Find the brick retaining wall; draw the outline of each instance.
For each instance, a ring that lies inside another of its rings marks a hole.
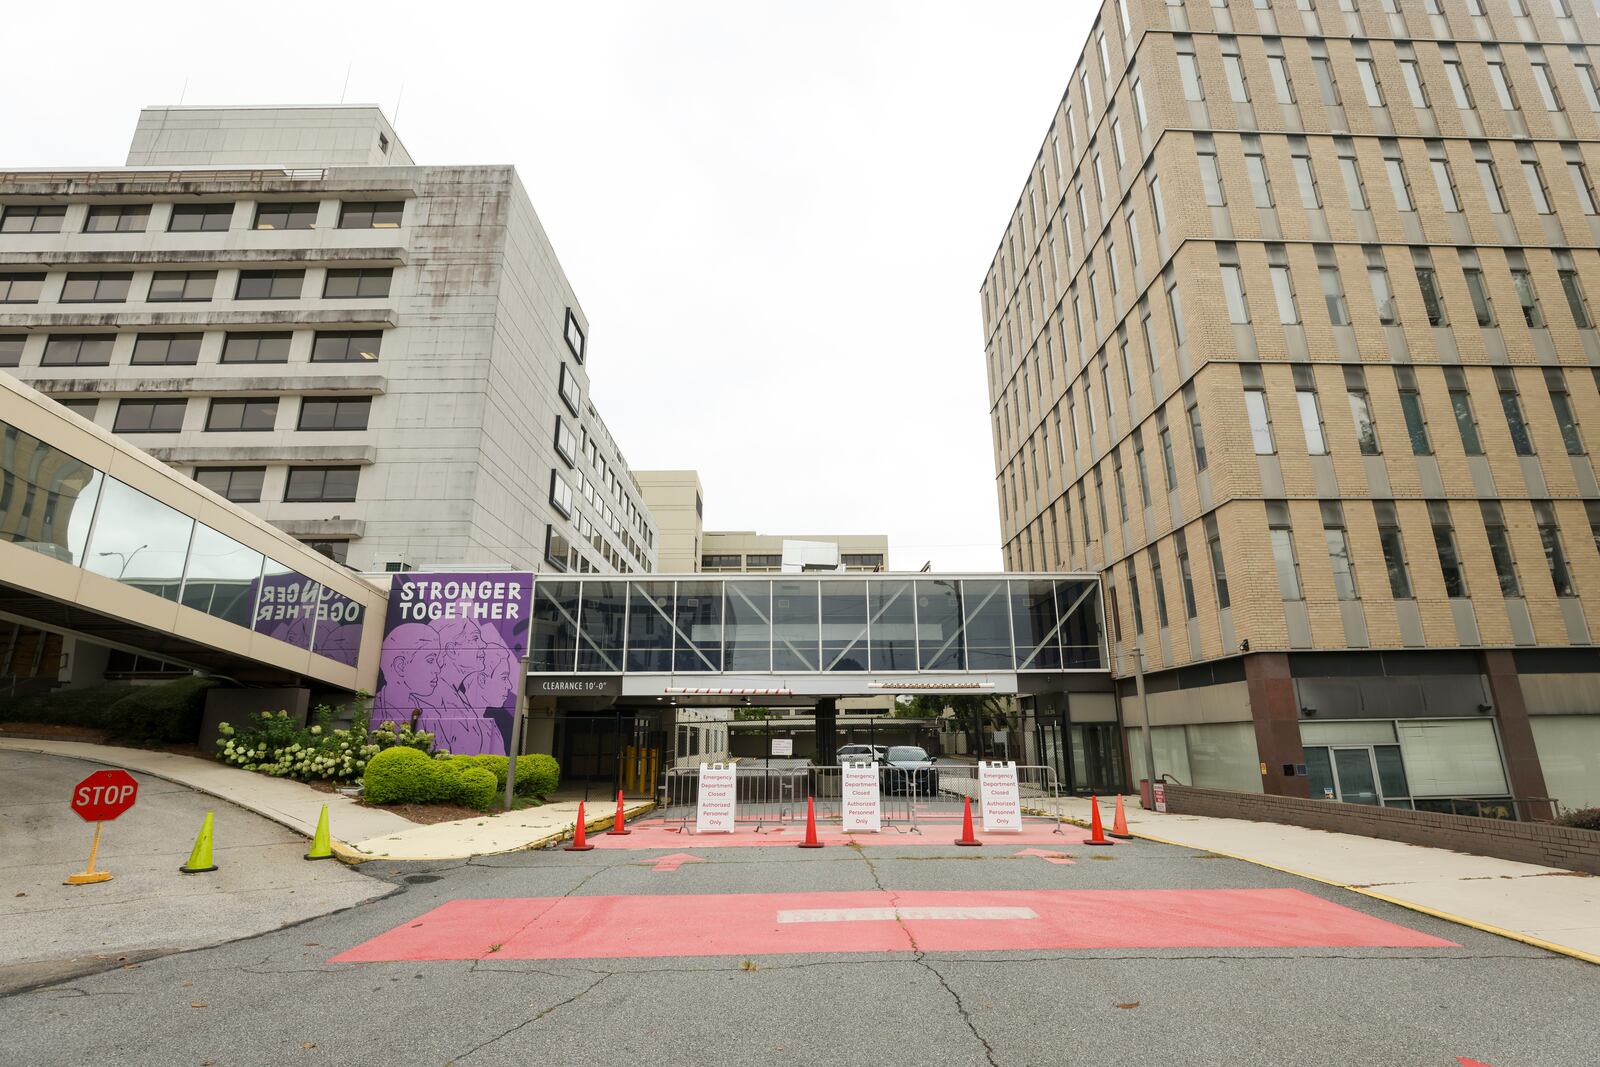
[[[1168,812],[1214,817],[1273,822],[1446,849],[1557,868],[1600,874],[1600,832],[1533,822],[1515,822],[1485,818],[1230,791],[1168,784],[1166,791]]]

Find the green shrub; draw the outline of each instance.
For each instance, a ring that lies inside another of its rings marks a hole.
[[[75,725],[102,728],[108,724],[108,712],[113,705],[139,688],[128,684],[106,684],[98,686],[60,689],[28,696],[12,701],[0,702],[0,721]]]
[[[1600,807],[1568,811],[1557,820],[1558,824],[1569,827],[1596,831],[1600,831]]]
[[[481,810],[488,810],[497,795],[495,776],[490,770],[479,766],[465,766],[456,777],[454,802]]]
[[[159,685],[138,687],[105,710],[105,723],[108,741],[138,744],[150,744],[194,742],[198,735],[203,714],[206,691],[218,684],[216,680],[202,677],[188,677]]]
[[[350,782],[363,776],[369,758],[392,747],[404,747],[426,755],[431,751],[434,735],[425,731],[415,731],[386,721],[369,730],[367,711],[358,709],[365,695],[357,693],[354,712],[350,705],[337,709],[321,704],[315,709],[312,725],[302,727],[288,717],[285,711],[252,714],[248,725],[237,727],[225,722],[219,725],[221,740],[217,757],[221,762],[268,775],[303,780],[327,779]],[[348,717],[353,722],[349,728],[335,728],[334,723]]]
[[[413,748],[398,746],[378,752],[368,760],[363,778],[365,800],[374,804],[418,802],[432,802],[435,789],[435,761],[423,753]]]
[[[539,753],[518,756],[515,795],[542,799],[547,798],[557,790],[560,780],[560,769],[558,761],[551,755]]]
[[[452,762],[458,762],[466,766],[477,767],[487,770],[495,776],[497,784],[497,789],[503,793],[508,773],[508,757],[488,754],[472,756],[452,756]]]

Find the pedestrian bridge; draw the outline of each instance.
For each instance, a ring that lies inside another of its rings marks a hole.
[[[374,687],[381,633],[365,621],[383,616],[384,595],[361,578],[186,477],[0,372],[0,636],[33,633],[35,648],[55,648],[51,663],[31,664],[39,681],[93,682],[104,674],[108,650],[256,685],[322,685],[350,690]],[[0,668],[14,686],[19,673],[13,654]]]

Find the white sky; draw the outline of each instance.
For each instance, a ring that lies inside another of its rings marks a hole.
[[[978,289],[1096,10],[1087,0],[1012,2],[636,2],[349,4],[125,4],[27,5],[6,13],[6,37],[34,45],[10,49],[0,70],[0,166],[120,165],[141,105],[188,104],[320,104],[345,100],[380,103],[418,163],[515,163],[591,322],[589,367],[596,404],[635,469],[694,467],[702,477],[707,528],[783,533],[887,533],[896,569],[996,570],[1001,564]]]

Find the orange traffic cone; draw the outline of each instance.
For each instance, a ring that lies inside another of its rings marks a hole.
[[[584,802],[580,801],[574,838],[572,843],[565,847],[565,851],[584,851],[593,850],[594,846],[586,843],[586,825],[585,806]]]
[[[613,827],[605,832],[609,836],[627,835],[633,832],[625,827],[625,817],[624,794],[619,789],[617,800],[617,807]]]
[[[1109,846],[1114,843],[1105,836],[1097,797],[1091,795],[1091,836],[1083,840],[1082,844],[1094,846]]]
[[[959,846],[979,846],[983,844],[975,835],[970,803],[970,797],[964,797],[964,806],[962,835],[954,843]]]
[[[1124,806],[1124,798],[1119,792],[1116,797],[1116,802],[1112,829],[1108,832],[1111,838],[1122,840],[1128,840],[1132,838],[1127,824]]]
[[[805,839],[797,846],[803,848],[819,848],[824,846],[819,839],[816,824],[813,798],[808,797],[807,804],[807,815],[806,834]]]

